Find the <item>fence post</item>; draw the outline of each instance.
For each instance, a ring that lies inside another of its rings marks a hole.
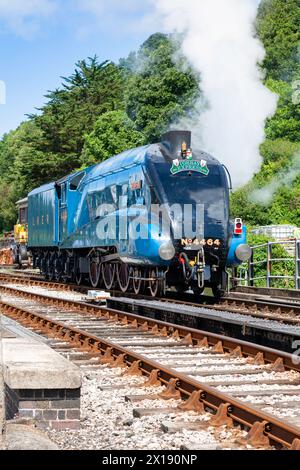
[[[248,270],[249,276],[248,285],[251,287],[255,286],[254,285],[254,264],[253,266],[254,260],[254,247],[253,247],[251,256],[248,263],[249,263]]]
[[[272,243],[268,242],[267,251],[267,288],[270,288],[271,286],[272,265]]]
[[[300,289],[300,280],[299,275],[300,251],[300,241],[296,239],[295,242],[295,287],[296,289]]]

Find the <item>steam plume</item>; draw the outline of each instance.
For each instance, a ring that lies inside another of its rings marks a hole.
[[[291,166],[284,172],[280,175],[277,176],[261,189],[258,189],[252,192],[249,199],[259,204],[264,205],[270,205],[276,192],[283,186],[290,187],[294,182],[300,173],[300,153],[293,157]]]
[[[265,120],[275,112],[278,97],[273,94],[263,85],[261,75],[257,64],[263,59],[265,53],[262,45],[254,35],[254,22],[256,18],[259,0],[153,0],[158,14],[162,19],[166,30],[184,33],[183,52],[201,75],[201,87],[208,106],[204,109],[203,102],[199,102],[197,118],[185,124],[191,126],[194,136],[193,141],[203,149],[212,153],[230,168],[235,187],[246,183],[260,167],[262,161],[259,151],[259,145],[264,139]]]

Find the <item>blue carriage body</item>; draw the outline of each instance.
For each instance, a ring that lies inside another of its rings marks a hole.
[[[246,243],[246,235],[245,231],[239,236],[234,235],[229,215],[229,186],[228,177],[224,168],[217,160],[206,153],[202,153],[196,157],[198,162],[205,161],[209,170],[208,174],[193,171],[178,173],[175,177],[170,171],[172,164],[162,149],[161,144],[153,144],[124,152],[103,162],[32,191],[28,196],[29,210],[29,240],[28,245],[30,249],[91,250],[96,247],[114,247],[120,260],[131,265],[169,267],[174,260],[164,260],[160,255],[161,247],[171,241],[176,247],[178,243],[172,234],[176,228],[177,219],[170,214],[172,230],[169,236],[162,234],[158,220],[149,220],[149,206],[154,203],[171,205],[178,203],[182,208],[185,204],[198,203],[203,205],[203,225],[199,230],[200,238],[213,242],[218,241],[220,245],[206,248],[210,257],[218,256],[220,266],[225,267],[240,264],[235,255],[237,245]],[[144,231],[144,236],[139,238],[132,237],[130,231],[137,217],[137,207],[139,220],[145,221],[139,229]],[[104,204],[108,204],[115,209],[104,216],[97,212],[99,207]],[[103,225],[109,226],[112,219],[117,220],[114,233],[102,230]],[[121,222],[126,219],[127,236],[121,237]],[[210,279],[210,267],[206,267],[205,279]],[[196,215],[191,214],[191,227]],[[189,239],[189,233],[185,233],[184,238]]]

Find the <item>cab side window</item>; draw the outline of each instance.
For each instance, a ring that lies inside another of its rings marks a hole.
[[[140,174],[134,176],[130,178],[129,193],[129,206],[144,206],[145,204],[145,182],[143,176]]]

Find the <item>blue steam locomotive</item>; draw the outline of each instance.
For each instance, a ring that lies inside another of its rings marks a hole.
[[[162,295],[167,287],[174,287],[179,291],[193,290],[200,295],[206,287],[211,287],[217,297],[226,289],[226,268],[240,264],[251,256],[251,249],[246,243],[246,230],[240,218],[230,222],[229,205],[230,177],[226,168],[205,152],[194,155],[191,149],[191,133],[184,131],[171,131],[163,136],[161,143],[130,150],[101,163],[34,190],[28,195],[28,247],[33,259],[33,265],[39,268],[47,279],[75,282],[79,285],[88,279],[93,287],[103,286],[109,290],[116,288],[124,292],[133,291],[137,294],[150,291],[153,297]]]

